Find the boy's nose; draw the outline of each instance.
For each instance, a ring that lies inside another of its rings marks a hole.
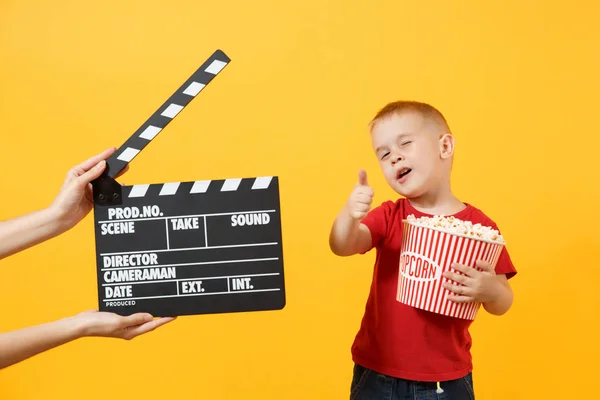
[[[394,165],[399,162],[403,160],[403,157],[400,155],[393,155],[392,160],[392,164]]]

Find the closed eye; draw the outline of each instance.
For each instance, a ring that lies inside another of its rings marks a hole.
[[[402,143],[401,142],[401,146],[404,146],[409,144],[413,142],[411,141],[406,141]]]
[[[388,152],[384,154],[383,155],[381,158],[381,160],[385,159],[390,153]]]

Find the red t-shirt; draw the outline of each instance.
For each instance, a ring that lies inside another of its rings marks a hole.
[[[430,216],[415,209],[407,200],[402,198],[394,202],[388,201],[372,210],[362,221],[370,230],[372,237],[372,245],[377,251],[372,283],[360,329],[352,347],[353,361],[365,367],[386,375],[410,380],[429,381],[435,382],[456,379],[468,374],[472,369],[472,361],[470,351],[472,342],[468,329],[472,321],[450,317],[422,310],[405,305],[396,300],[399,268],[399,259],[402,236],[402,220],[412,213],[415,217]],[[481,211],[466,203],[466,208],[454,215],[458,219],[479,223],[498,229],[495,223]],[[516,272],[505,246],[496,266],[496,274],[506,274],[510,279]]]

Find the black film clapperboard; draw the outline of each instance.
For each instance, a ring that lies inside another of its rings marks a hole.
[[[216,313],[279,310],[285,306],[282,240],[278,177],[272,176],[122,186],[114,179],[133,159],[179,113],[229,64],[230,58],[218,49],[107,161],[107,167],[102,176],[93,182],[95,234],[99,309],[123,315],[146,311],[156,316],[173,316]]]

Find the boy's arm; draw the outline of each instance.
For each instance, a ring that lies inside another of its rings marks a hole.
[[[362,170],[359,173],[359,179],[345,205],[336,218],[330,231],[329,244],[333,253],[339,256],[348,256],[366,251],[372,247],[372,238],[369,230],[366,225],[360,223],[361,219],[365,217],[370,209],[374,192],[368,185],[366,172]]]
[[[38,354],[79,338],[87,336],[97,336],[121,338],[128,340],[140,335],[151,331],[164,324],[173,320],[175,318],[164,318],[154,319],[150,314],[140,313],[124,317],[116,314],[93,311],[87,311],[72,317],[15,331],[0,334],[0,369],[10,366]]]
[[[496,315],[500,315],[504,314],[509,310],[512,305],[513,299],[513,294],[512,289],[505,274],[497,274],[496,277],[499,284],[498,286],[496,298],[482,303],[485,310],[490,313]]]
[[[330,247],[333,253],[339,256],[348,256],[364,252],[370,249],[372,244],[372,239],[370,231],[367,227],[358,220],[353,218],[347,208],[348,207],[344,207],[335,220],[331,230],[329,241]]]

